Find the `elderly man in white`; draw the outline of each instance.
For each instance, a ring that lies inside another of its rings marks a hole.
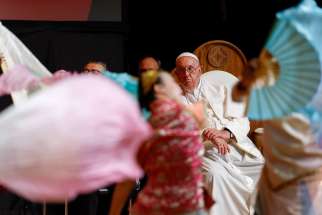
[[[256,185],[260,175],[264,160],[260,152],[247,136],[249,131],[249,120],[244,117],[239,117],[241,111],[239,107],[232,104],[229,91],[224,83],[221,85],[213,85],[205,78],[201,77],[201,69],[198,58],[193,53],[185,52],[177,56],[175,74],[180,85],[184,92],[183,99],[183,103],[190,104],[203,101],[205,104],[207,123],[202,131],[202,136],[206,142],[211,143],[206,145],[206,151],[203,162],[203,169],[206,187],[217,203],[210,209],[210,214],[221,215],[234,215],[253,214],[253,209],[254,199]]]

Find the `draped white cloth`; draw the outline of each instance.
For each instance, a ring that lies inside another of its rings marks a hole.
[[[260,152],[247,136],[249,129],[249,122],[247,118],[243,117],[239,117],[243,111],[240,106],[232,105],[229,93],[230,89],[223,85],[213,85],[211,81],[207,80],[207,76],[203,75],[198,86],[193,92],[184,96],[183,100],[187,105],[199,101],[204,101],[206,105],[207,119],[208,124],[206,128],[215,128],[220,130],[226,128],[230,130],[235,136],[237,142],[230,145],[231,152],[224,156],[219,154],[216,148],[208,144],[203,163],[203,171],[205,175],[205,183],[206,187],[217,203],[210,210],[210,215],[232,215],[251,214],[253,211],[254,198],[256,185],[259,178],[264,161],[263,157]]]
[[[32,53],[17,37],[0,22],[0,57],[5,61],[0,63],[4,73],[9,69],[11,69],[18,64],[23,65],[37,77],[44,77],[52,75],[48,70]],[[21,91],[12,93],[13,100],[15,104],[21,103],[27,99],[27,93],[26,89]]]

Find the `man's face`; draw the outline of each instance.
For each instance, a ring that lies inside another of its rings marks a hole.
[[[188,92],[192,92],[197,86],[199,82],[201,74],[201,69],[199,63],[195,59],[191,57],[186,56],[179,58],[176,62],[176,66],[175,73],[177,77],[177,79],[183,91]]]
[[[99,74],[103,72],[105,69],[103,65],[96,63],[88,63],[84,68],[84,72]]]
[[[159,65],[156,60],[150,57],[143,59],[139,64],[139,69],[140,73],[147,72],[145,71],[151,70],[158,71],[159,69]]]

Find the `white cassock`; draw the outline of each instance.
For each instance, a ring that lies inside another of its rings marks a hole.
[[[206,106],[207,116],[207,123],[206,128],[215,128],[219,130],[226,128],[230,130],[238,141],[230,144],[230,153],[226,155],[220,155],[215,147],[210,145],[206,146],[206,151],[203,162],[203,171],[205,175],[205,186],[216,202],[210,211],[210,215],[234,215],[253,214],[253,209],[254,201],[256,193],[255,188],[264,164],[264,159],[260,152],[248,137],[249,127],[249,121],[246,117],[241,117],[243,111],[242,107],[231,102],[230,94],[230,90],[223,85],[219,86],[212,85],[211,82],[202,76],[198,86],[192,93],[186,94],[183,98],[184,103],[191,104],[200,101],[204,101]]]

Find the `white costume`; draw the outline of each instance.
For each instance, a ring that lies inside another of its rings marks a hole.
[[[322,150],[321,146],[322,140],[321,136],[322,132],[322,115],[315,111],[309,110],[309,114],[299,113],[293,113],[286,117],[265,122],[265,132],[263,142],[263,147],[266,159],[266,163],[263,172],[259,185],[259,202],[260,214],[267,215],[283,215],[322,214],[322,208],[321,204],[322,198]],[[267,138],[270,141],[266,143]]]
[[[0,22],[0,57],[4,58],[5,62],[1,62],[1,66],[4,73],[9,69],[13,68],[16,64],[23,65],[29,69],[35,76],[40,77],[44,77],[51,76],[51,73],[47,69],[32,53],[17,37]],[[15,104],[22,103],[27,99],[27,93],[26,89],[21,91],[12,93],[13,100]]]
[[[253,211],[255,188],[261,172],[264,163],[264,159],[260,152],[247,136],[249,131],[249,120],[244,117],[240,117],[243,111],[240,106],[236,105],[231,101],[229,88],[223,85],[213,85],[211,81],[207,79],[207,76],[202,75],[199,83],[196,89],[191,93],[187,93],[183,98],[185,104],[191,104],[202,100],[206,103],[207,120],[207,124],[206,128],[215,128],[219,130],[226,128],[230,130],[234,135],[237,141],[229,145],[230,149],[230,153],[223,155],[219,154],[216,147],[208,145],[204,158],[203,169],[205,176],[205,183],[206,187],[216,201],[215,205],[210,209],[210,214],[233,215],[251,214]]]

